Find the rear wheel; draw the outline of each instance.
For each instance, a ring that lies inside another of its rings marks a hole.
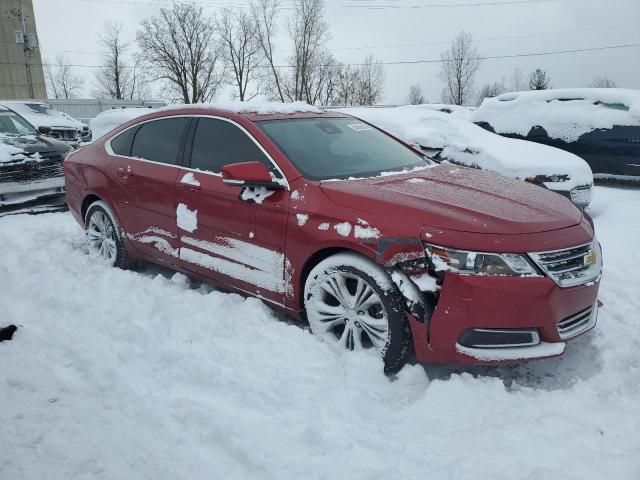
[[[129,258],[128,253],[122,241],[119,226],[109,207],[102,201],[96,201],[89,206],[85,218],[85,230],[89,254],[94,258],[99,259],[109,265],[121,268],[127,268],[129,263]]]
[[[308,320],[313,333],[325,341],[344,350],[359,351],[366,350],[374,352],[383,358],[386,372],[392,373],[398,370],[404,365],[411,346],[410,332],[405,318],[404,301],[399,291],[382,267],[357,254],[341,253],[330,257],[321,262],[310,272],[305,287],[305,306]]]

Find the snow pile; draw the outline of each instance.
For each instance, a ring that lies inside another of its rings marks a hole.
[[[597,329],[568,344],[564,357],[511,367],[454,369],[407,365],[393,382],[382,375],[382,362],[370,355],[339,354],[297,325],[283,321],[259,301],[216,291],[207,285],[191,287],[187,277],[150,267],[140,271],[124,271],[93,263],[86,253],[83,233],[68,213],[0,218],[0,278],[11,278],[0,288],[1,323],[21,325],[12,341],[0,343],[1,477],[14,480],[105,478],[170,480],[216,476],[227,479],[339,478],[360,479],[404,478],[460,479],[635,480],[640,477],[640,381],[638,311],[640,217],[627,213],[640,209],[640,191],[598,188],[591,209],[607,261],[600,296],[604,303]]]
[[[471,120],[472,117],[476,108],[474,107],[461,106],[448,104],[421,104],[417,105],[408,106],[409,108],[424,109],[442,112],[443,113],[448,113],[467,120]]]
[[[90,120],[90,128],[92,131],[92,138],[95,140],[101,137],[112,130],[138,117],[155,112],[155,109],[145,108],[124,108],[120,109],[116,109],[106,110],[100,113],[94,118]]]
[[[161,109],[163,111],[170,111],[178,109],[213,109],[224,110],[237,113],[274,114],[313,113],[323,113],[320,109],[303,101],[289,102],[285,103],[269,101],[250,101],[246,102],[236,101],[219,101],[211,103],[191,104],[187,105],[183,104],[170,105]]]
[[[640,126],[640,90],[583,88],[581,89],[561,89],[506,93],[493,98],[486,98],[473,115],[473,121],[489,123],[497,133],[508,133],[526,136],[533,127],[542,126],[551,138],[561,139],[567,142],[574,142],[582,135],[595,129],[609,129],[616,125],[633,126]]]
[[[559,149],[531,142],[501,137],[454,115],[412,106],[389,108],[352,108],[339,110],[374,124],[402,139],[408,143],[417,144],[424,148],[440,151],[440,158],[459,164],[491,171],[504,175],[520,179],[540,175],[567,175],[571,178],[561,184],[549,182],[545,185],[551,188],[558,186],[567,191],[577,186],[590,184],[594,181],[591,170],[586,162],[577,156]]]

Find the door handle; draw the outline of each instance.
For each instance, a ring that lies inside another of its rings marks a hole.
[[[178,186],[183,190],[191,192],[196,192],[201,190],[201,187],[198,185],[189,184],[189,183],[178,182]]]
[[[132,168],[128,165],[125,167],[121,167],[116,170],[117,173],[119,177],[126,180],[130,176],[133,174]]]

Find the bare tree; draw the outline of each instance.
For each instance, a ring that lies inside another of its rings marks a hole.
[[[550,80],[546,72],[539,68],[529,74],[529,90],[544,90],[550,88]]]
[[[67,58],[61,55],[57,56],[54,64],[47,63],[45,66],[45,78],[49,95],[57,99],[65,99],[76,98],[84,83],[82,79],[73,73],[71,64]]]
[[[135,93],[135,72],[134,68],[126,62],[125,58],[130,45],[124,42],[121,37],[122,24],[113,22],[106,22],[103,33],[99,37],[99,41],[104,49],[102,60],[103,66],[95,73],[95,88],[93,94],[96,98],[130,99],[134,97]]]
[[[522,71],[518,66],[514,71],[510,81],[510,89],[513,91],[520,91],[524,90],[528,88],[527,84],[525,81],[524,76]]]
[[[311,86],[325,56],[324,46],[329,38],[328,25],[324,19],[324,0],[296,0],[293,15],[289,20],[289,31],[293,46],[293,55],[289,60],[291,71],[283,85],[283,90],[287,98],[293,101],[304,100],[308,102],[311,100],[310,95]]]
[[[599,76],[595,78],[594,79],[589,86],[589,87],[596,88],[616,88],[616,85],[617,86],[615,81],[607,77],[603,76]]]
[[[409,104],[413,105],[417,105],[426,103],[425,98],[422,92],[421,88],[419,84],[415,84],[410,86],[409,90],[408,99]]]
[[[251,4],[251,13],[255,23],[257,40],[262,50],[265,60],[269,67],[262,76],[262,82],[263,87],[272,97],[284,102],[285,100],[281,84],[281,75],[274,62],[274,52],[275,48],[273,40],[276,34],[275,22],[280,8],[279,0],[254,0]]]
[[[166,82],[169,89],[177,98],[185,103],[206,102],[214,98],[225,77],[224,63],[220,51],[220,47],[216,40],[213,20],[203,14],[203,9],[192,4],[174,4],[171,9],[161,8],[159,15],[141,21],[141,29],[136,33],[141,56],[155,73],[155,78]]]
[[[254,18],[242,10],[236,10],[224,9],[216,22],[217,29],[221,45],[222,56],[231,70],[233,84],[237,87],[239,101],[246,100],[249,83],[255,79],[256,70],[261,67],[262,49],[258,37],[256,24]],[[258,95],[256,91],[249,99]]]
[[[503,81],[499,82],[495,82],[492,84],[485,84],[480,90],[478,94],[478,98],[477,102],[479,106],[485,98],[495,97],[505,92],[506,92],[506,88],[503,79]]]
[[[472,94],[475,75],[481,63],[477,49],[473,46],[472,35],[467,32],[461,32],[454,39],[450,48],[441,53],[441,68],[440,77],[445,83],[445,87],[443,91],[443,102],[462,105],[470,99]]]
[[[357,96],[359,105],[373,105],[381,99],[384,89],[385,74],[383,65],[377,61],[373,55],[369,54],[360,68],[359,77],[359,82]]]
[[[359,69],[355,69],[350,65],[344,65],[339,70],[336,79],[336,87],[333,102],[336,105],[351,106],[356,104],[356,92],[359,81]]]

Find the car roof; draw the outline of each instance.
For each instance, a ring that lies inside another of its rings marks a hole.
[[[167,106],[154,111],[154,117],[160,117],[169,113],[173,115],[198,115],[207,114],[231,118],[242,117],[252,122],[259,121],[289,119],[298,119],[324,117],[345,117],[349,116],[335,112],[328,112],[302,102],[242,102],[232,101],[201,104],[184,104]]]

